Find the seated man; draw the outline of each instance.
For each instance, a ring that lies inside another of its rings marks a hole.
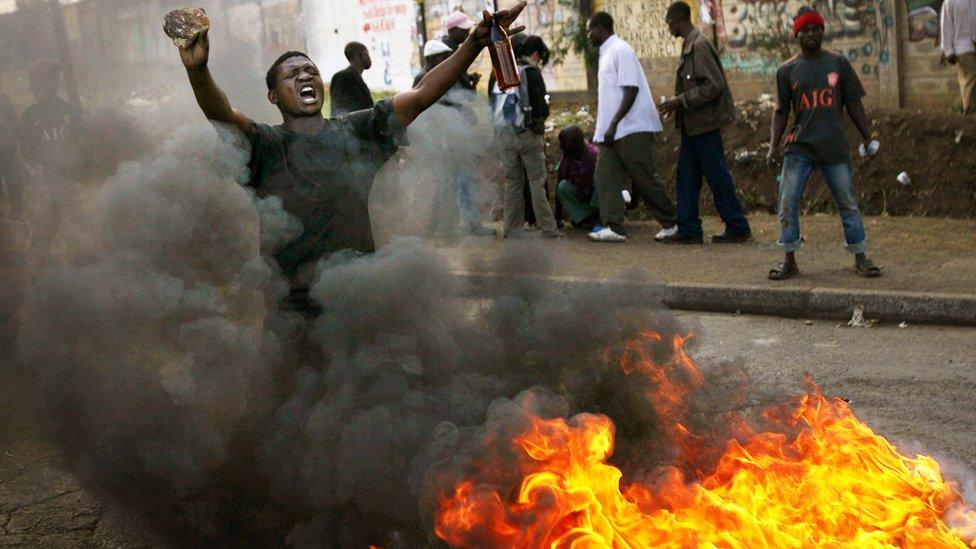
[[[570,218],[572,226],[590,229],[599,222],[599,205],[595,198],[594,177],[596,163],[599,151],[595,145],[586,141],[582,130],[575,124],[563,129],[559,135],[559,142],[563,155],[559,164],[558,173],[557,197]]]
[[[275,256],[293,289],[289,301],[296,308],[309,308],[307,289],[313,280],[315,262],[342,249],[366,254],[374,250],[367,200],[374,176],[400,144],[403,129],[448,91],[490,42],[491,17],[486,11],[483,20],[451,56],[428,73],[415,88],[379,102],[371,109],[359,111],[337,119],[323,119],[324,85],[317,67],[303,52],[288,52],[280,56],[269,69],[266,78],[269,101],[278,107],[284,123],[274,126],[257,123],[233,107],[208,70],[209,44],[206,30],[200,32],[180,54],[199,106],[209,120],[233,125],[243,132],[252,145],[250,185],[262,196],[277,195],[282,201],[285,210],[300,219],[304,230],[297,239],[278,250]],[[498,12],[495,18],[507,28],[525,7],[525,1],[511,9]]]

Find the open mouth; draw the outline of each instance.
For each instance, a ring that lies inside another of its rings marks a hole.
[[[309,105],[315,103],[317,99],[317,93],[315,89],[310,85],[305,85],[301,87],[299,95],[301,100],[303,104]]]

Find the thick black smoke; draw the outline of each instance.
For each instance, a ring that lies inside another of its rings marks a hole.
[[[636,461],[627,443],[653,438],[659,427],[646,403],[646,387],[627,379],[609,355],[648,326],[669,337],[679,327],[656,303],[637,303],[625,284],[572,295],[537,278],[504,276],[529,271],[544,275],[552,258],[541,242],[509,242],[499,261],[476,266],[501,274],[500,285],[480,297],[433,245],[409,235],[438,235],[458,225],[454,174],[498,175],[489,129],[474,97],[475,120],[457,108],[438,104],[410,126],[410,146],[383,167],[369,203],[380,250],[368,257],[340,253],[321,263],[310,295],[323,310],[314,318],[278,307],[289,289],[270,256],[302,231],[276,198],[259,199],[246,189],[248,150],[240,134],[203,123],[173,51],[172,64],[153,68],[126,89],[108,85],[92,92],[100,108],[86,108],[85,138],[78,140],[70,189],[33,181],[32,187],[62,198],[54,206],[60,219],[38,261],[31,261],[31,282],[18,338],[18,365],[36,384],[33,399],[65,457],[93,487],[136,503],[168,532],[180,531],[208,543],[342,547],[431,545],[433,506],[451,480],[467,471],[488,433],[516,433],[526,422],[516,403],[533,396],[538,414],[607,413],[618,424],[620,461]],[[253,66],[234,66],[228,58],[248,53],[220,41],[214,39],[214,72],[237,106],[258,120],[275,120]],[[48,215],[42,208],[29,213],[28,224],[42,234]],[[481,184],[481,204],[494,199],[490,184]],[[664,361],[673,351],[665,343],[656,351]],[[201,121],[186,127],[188,112]]]
[[[514,279],[486,298],[476,298],[437,250],[417,238],[396,238],[373,255],[338,254],[322,263],[310,295],[323,309],[316,319],[277,309],[287,289],[268,255],[300,229],[275,199],[256,200],[239,184],[247,178],[245,150],[203,125],[178,131],[138,161],[126,163],[94,191],[82,209],[88,221],[70,258],[50,263],[36,279],[20,336],[21,362],[38,379],[38,399],[48,416],[51,432],[70,460],[96,486],[140,501],[165,527],[188,526],[204,540],[346,547],[398,543],[413,546],[428,543],[445,450],[460,454],[502,402],[536,386],[564,404],[565,412],[603,411],[620,420],[622,431],[644,436],[655,429],[638,386],[627,382],[605,352],[647,326],[672,334],[677,325],[652,304],[635,303],[625,290],[567,294],[536,279]],[[499,272],[544,269],[546,251],[529,243],[517,246],[493,268]]]

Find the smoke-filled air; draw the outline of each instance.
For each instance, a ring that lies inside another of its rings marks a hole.
[[[500,168],[490,146],[493,134],[483,96],[457,89],[414,119],[366,191],[375,251],[330,250],[298,274],[281,262],[296,239],[312,230],[280,197],[254,186],[256,147],[238,125],[208,121],[195,101],[179,52],[161,28],[165,11],[156,4],[125,21],[100,12],[103,23],[145,31],[150,53],[89,51],[70,69],[35,66],[37,79],[54,70],[54,90],[79,111],[55,172],[40,173],[25,188],[22,224],[30,227],[25,276],[14,281],[23,297],[7,322],[0,375],[30,380],[17,405],[27,407],[70,471],[100,497],[127,502],[156,527],[188,545],[329,547],[967,547],[976,539],[974,514],[957,483],[930,456],[905,455],[855,417],[845,401],[822,394],[811,379],[804,393],[757,393],[741,361],[697,365],[695,343],[705,337],[637,288],[651,280],[637,268],[606,284],[570,289],[545,278],[557,258],[548,239],[515,241],[495,258],[469,266],[450,259],[439,245],[454,238],[460,217],[453,179],[460,170],[477,174],[471,203],[486,223],[499,192]],[[242,25],[226,31],[227,8],[209,7],[211,72],[234,107],[256,122],[279,125],[282,114],[265,98],[265,70],[281,51],[265,52],[258,31]],[[26,74],[3,80],[1,90],[25,104],[32,101]],[[49,25],[47,6],[21,10],[20,27]],[[343,163],[349,174],[371,171],[375,159]],[[304,277],[303,306],[294,307],[296,277]],[[474,267],[491,277],[464,276]]]

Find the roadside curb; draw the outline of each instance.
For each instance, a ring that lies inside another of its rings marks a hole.
[[[489,295],[518,282],[544,282],[546,287],[562,292],[576,292],[592,290],[612,291],[616,288],[629,294],[636,303],[657,302],[676,310],[751,314],[813,319],[849,320],[856,305],[864,306],[864,317],[881,321],[976,326],[976,294],[960,294],[832,289],[826,288],[774,288],[750,285],[670,284],[614,279],[601,279],[565,276],[509,275],[455,271],[455,275],[473,296]]]

